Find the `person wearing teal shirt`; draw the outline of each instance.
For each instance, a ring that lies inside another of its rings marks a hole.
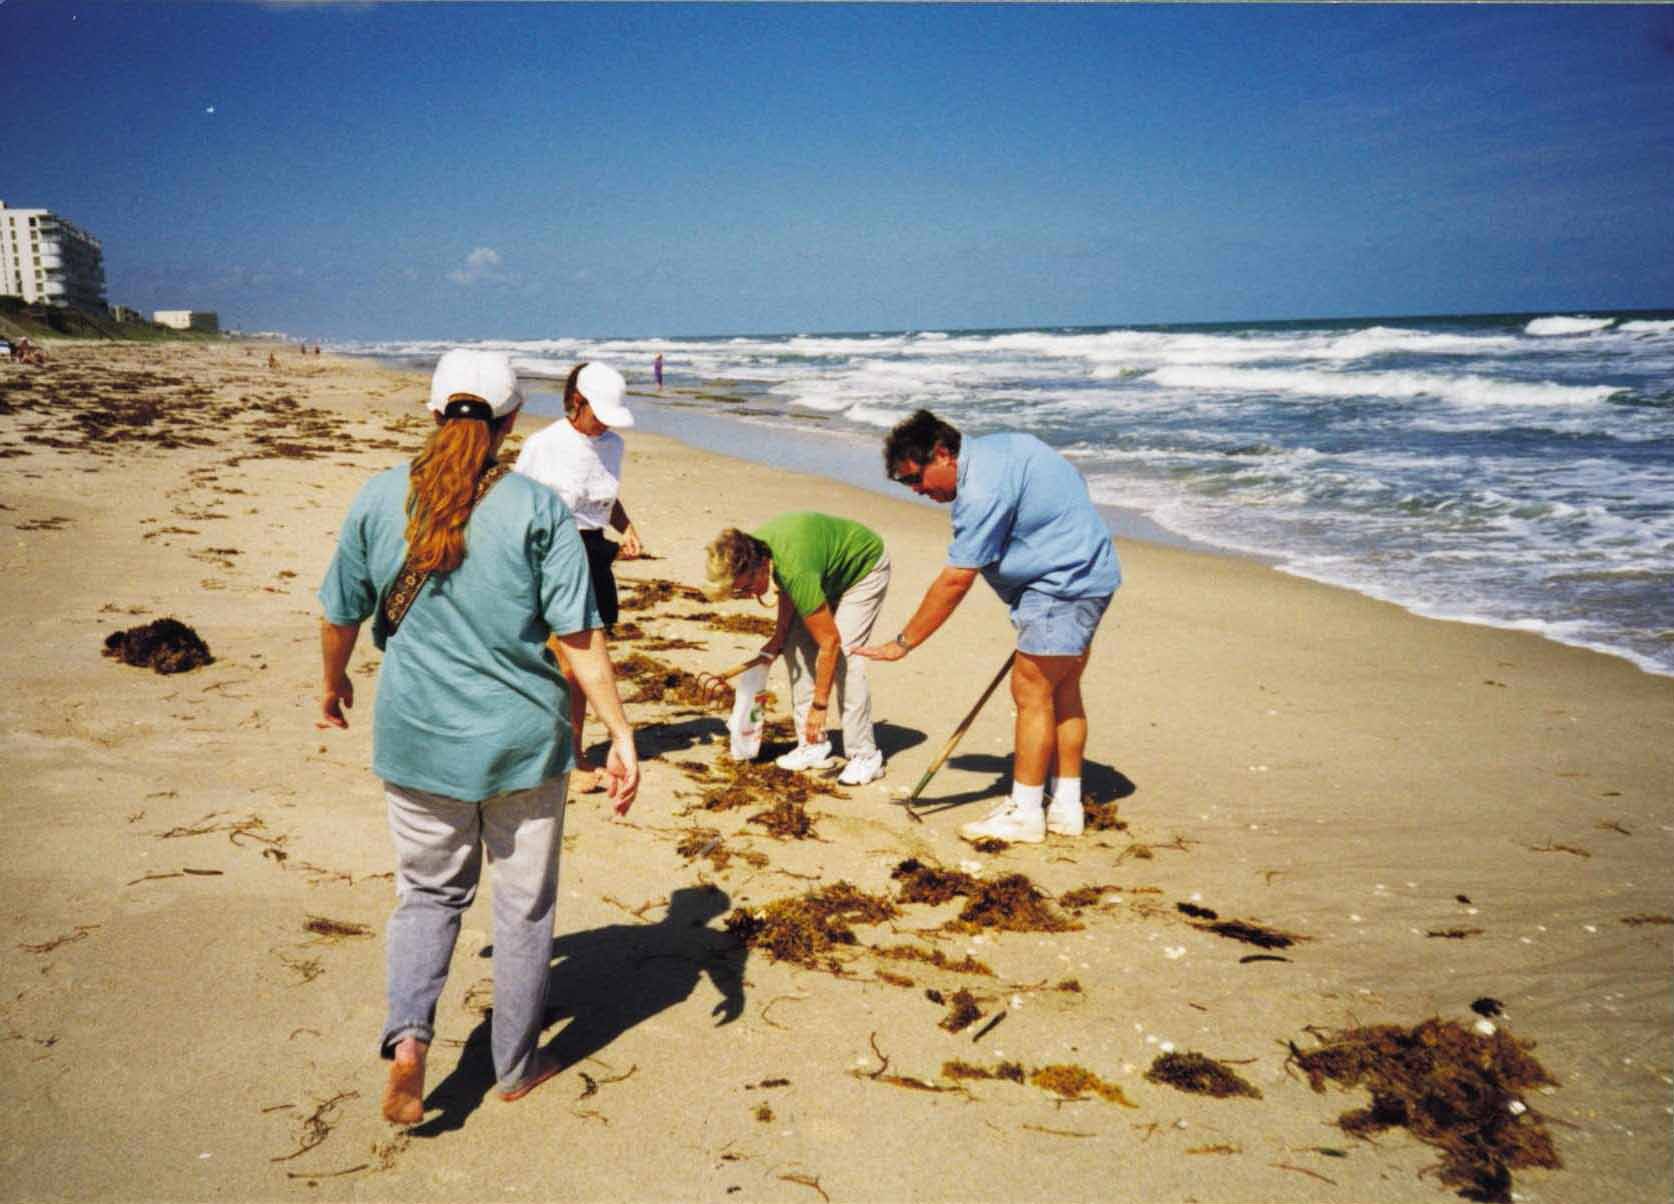
[[[845,650],[868,639],[888,588],[891,565],[881,537],[853,520],[807,511],[779,515],[748,534],[732,527],[725,530],[709,547],[707,574],[716,593],[762,597],[771,583],[779,588],[775,631],[757,660],[769,662],[785,651],[799,745],[778,759],[779,767],[794,770],[824,768],[832,749],[826,732],[829,703],[834,687],[838,696],[847,762],[838,780],[844,785],[862,785],[883,776],[884,760],[876,744],[865,663],[846,654]]]
[[[336,552],[321,586],[324,725],[346,729],[355,690],[346,670],[363,623],[371,617],[375,645],[384,651],[373,721],[373,770],[382,778],[397,863],[397,905],[388,932],[388,1017],[378,1048],[392,1064],[382,1102],[386,1119],[406,1126],[422,1120],[425,1061],[462,916],[476,895],[484,851],[495,867],[492,1053],[502,1099],[517,1100],[559,1070],[537,1052],[545,1015],[568,770],[572,764],[565,688],[547,644],[556,638],[588,699],[611,731],[610,792],[618,815],[628,811],[640,778],[632,734],[618,696],[580,539],[567,509],[553,491],[496,465],[494,457],[514,423],[523,398],[508,359],[500,353],[457,349],[439,358],[429,399],[437,427],[414,462],[381,473],[360,490],[340,531]],[[412,597],[405,614],[391,615],[391,592]]]
[[[853,649],[858,657],[897,661],[932,635],[961,602],[979,573],[1009,607],[1018,638],[1010,682],[1016,713],[1012,792],[985,819],[961,826],[962,837],[1039,843],[1048,833],[1079,836],[1085,823],[1080,787],[1088,725],[1080,685],[1095,632],[1122,578],[1109,530],[1091,502],[1086,483],[1072,464],[1034,435],[1009,431],[964,440],[959,430],[922,409],[889,432],[883,453],[889,477],[938,503],[950,504],[953,534],[946,564],[899,635],[887,644]],[[1055,764],[1057,779],[1050,805],[1043,810],[1046,778]]]

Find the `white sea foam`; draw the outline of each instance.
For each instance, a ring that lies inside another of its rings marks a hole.
[[[1615,318],[1594,318],[1582,316],[1551,316],[1531,320],[1525,327],[1525,334],[1538,337],[1557,336],[1589,333],[1606,329],[1615,323]]]
[[[1157,369],[1149,377],[1157,384],[1175,388],[1191,388],[1287,396],[1341,399],[1361,397],[1411,399],[1431,397],[1463,405],[1504,406],[1570,406],[1602,402],[1621,390],[1608,386],[1571,386],[1548,381],[1510,381],[1469,374],[1450,375],[1415,372],[1366,372],[1344,373],[1304,369],[1238,369],[1176,366]]]

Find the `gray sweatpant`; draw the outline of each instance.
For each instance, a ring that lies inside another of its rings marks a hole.
[[[388,926],[388,1018],[379,1047],[383,1058],[392,1057],[395,1045],[406,1035],[433,1042],[436,1005],[447,977],[463,914],[476,897],[485,849],[494,868],[492,1056],[500,1089],[510,1091],[531,1075],[544,1018],[551,959],[560,851],[568,774],[538,786],[474,803],[385,783],[389,823],[397,860],[397,906]]]

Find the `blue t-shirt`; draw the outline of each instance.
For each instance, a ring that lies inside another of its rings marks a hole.
[[[547,637],[601,627],[582,543],[568,510],[554,491],[514,472],[496,483],[475,508],[466,527],[466,559],[453,572],[432,574],[386,648],[380,602],[404,563],[408,467],[403,465],[375,476],[358,494],[340,531],[338,547],[318,594],[328,622],[354,625],[377,613],[373,637],[384,651],[373,721],[373,771],[388,782],[472,802],[536,786],[572,768],[566,690],[546,644]]]
[[[1111,596],[1121,583],[1120,568],[1108,528],[1091,503],[1085,480],[1070,462],[1032,434],[1005,432],[963,440],[958,458],[957,491],[951,510],[953,538],[948,555],[949,566],[978,569],[1003,601],[1014,606],[1026,588],[1065,600]]]

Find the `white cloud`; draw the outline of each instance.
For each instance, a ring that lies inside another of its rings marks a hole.
[[[463,267],[448,274],[448,279],[456,284],[468,287],[480,284],[510,284],[514,280],[502,267],[502,259],[498,251],[488,247],[477,247],[467,255]]]

